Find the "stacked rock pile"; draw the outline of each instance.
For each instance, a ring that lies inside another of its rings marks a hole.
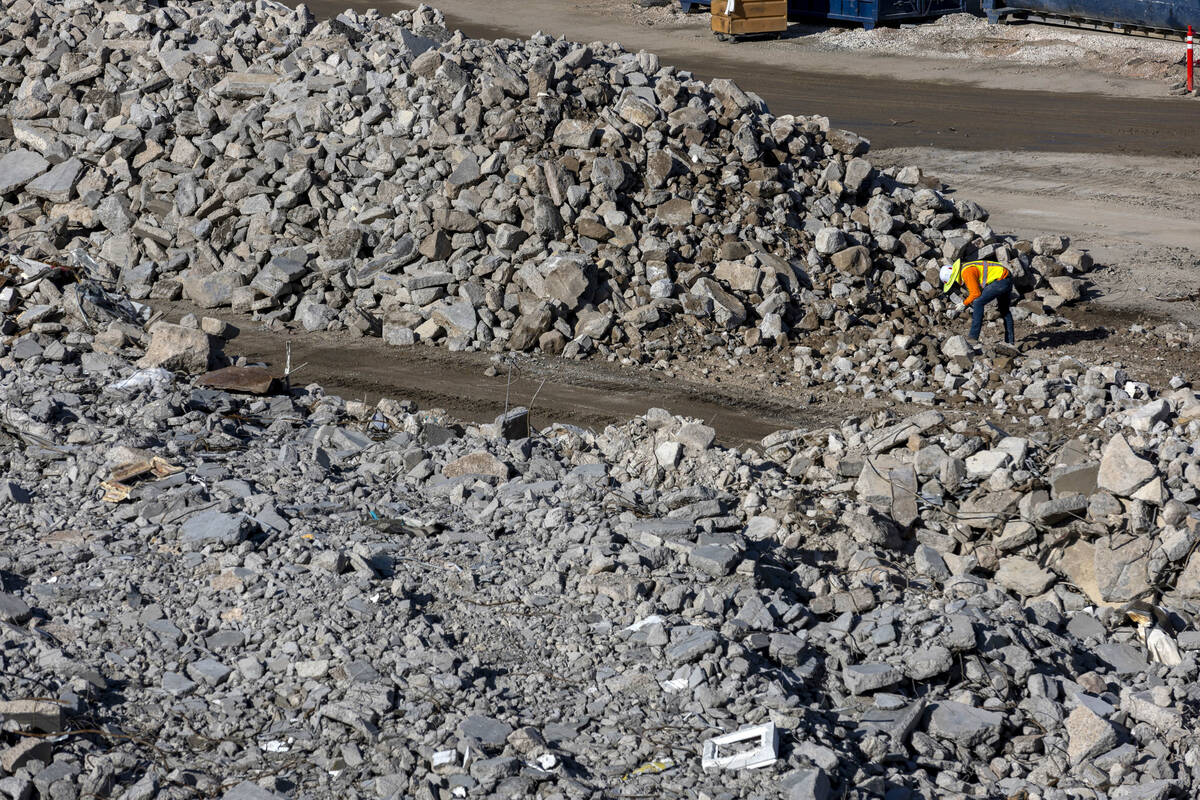
[[[1018,313],[1046,323],[1058,307],[1079,297],[1092,259],[1057,236],[1028,243],[994,233],[979,205],[952,199],[914,167],[877,169],[867,158],[869,142],[818,117],[772,116],[760,99],[725,79],[705,83],[647,53],[552,39],[478,41],[447,30],[439,13],[426,7],[389,16],[348,13],[318,24],[302,5],[294,11],[269,2],[96,5],[65,0],[17,0],[0,11],[0,212],[12,236],[41,234],[47,250],[91,249],[135,299],[184,297],[204,308],[230,307],[313,330],[337,329],[382,336],[396,345],[439,341],[453,349],[530,350],[641,359],[666,351],[727,346],[769,347],[850,330],[850,346],[876,334],[922,336],[948,307],[939,297],[935,269],[945,258],[994,258],[1011,266],[1026,299]]]

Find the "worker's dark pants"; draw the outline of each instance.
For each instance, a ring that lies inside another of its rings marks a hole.
[[[973,339],[979,339],[983,323],[986,305],[994,300],[997,304],[997,309],[1002,317],[1005,331],[1005,341],[1012,345],[1015,341],[1014,324],[1011,312],[1011,298],[1013,287],[1012,278],[1007,278],[987,284],[982,290],[981,296],[971,303],[973,318],[969,336]]]

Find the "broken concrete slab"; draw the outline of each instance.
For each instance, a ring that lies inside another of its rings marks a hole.
[[[44,172],[50,167],[50,163],[39,154],[22,148],[18,148],[9,151],[0,156],[0,196],[9,194],[23,187],[29,182]]]

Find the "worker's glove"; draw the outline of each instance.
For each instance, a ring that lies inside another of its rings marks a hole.
[[[962,310],[962,306],[955,304],[950,307],[947,312],[948,319],[954,319],[958,317]]]

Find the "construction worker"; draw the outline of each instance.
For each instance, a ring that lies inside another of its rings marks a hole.
[[[992,261],[973,261],[963,264],[958,259],[952,264],[944,265],[939,272],[945,293],[949,293],[958,284],[966,285],[967,294],[962,307],[970,307],[973,316],[969,334],[970,340],[978,340],[982,327],[986,304],[994,301],[1003,320],[1006,344],[1013,345],[1015,339],[1013,318],[1011,312],[1013,284],[1010,273],[1002,264]]]

